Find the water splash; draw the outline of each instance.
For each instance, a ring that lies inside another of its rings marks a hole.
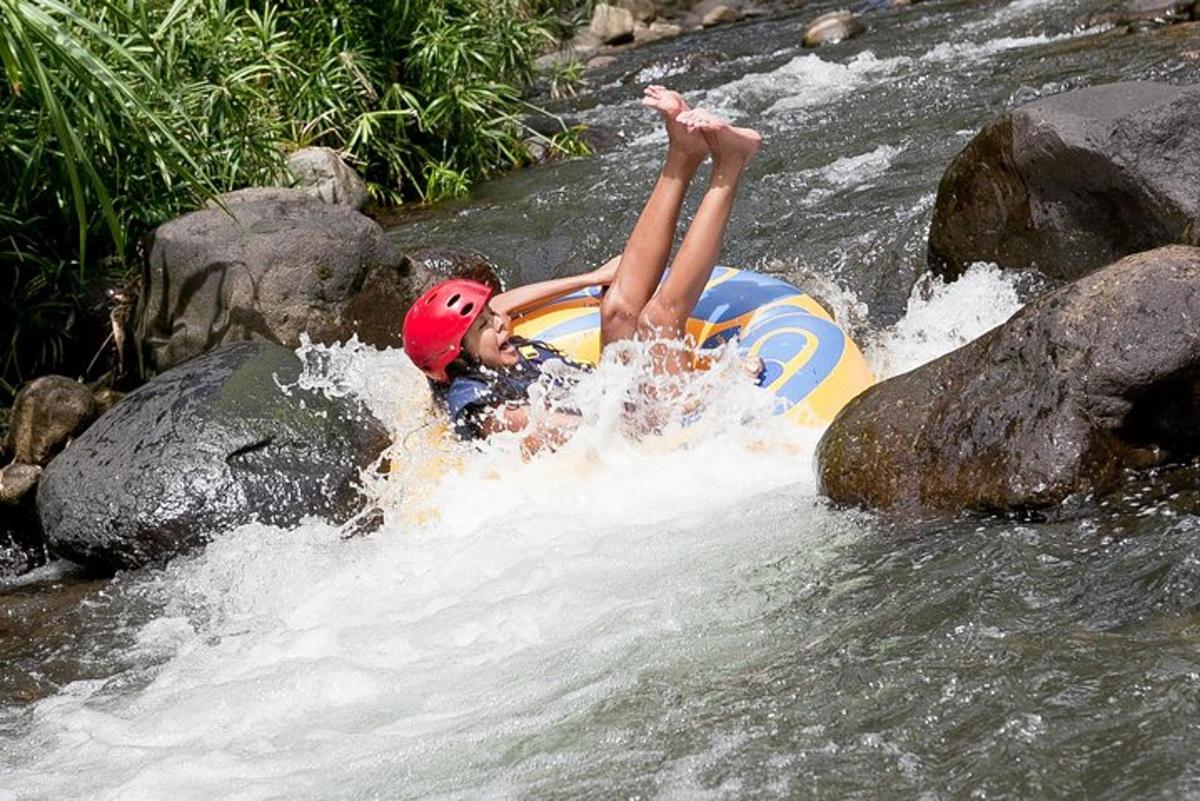
[[[827,61],[814,54],[798,56],[771,72],[750,74],[710,90],[706,95],[704,104],[721,109],[735,109],[767,103],[766,114],[795,111],[828,104],[837,101],[872,80],[890,74],[911,61],[905,57],[879,59],[870,51],[863,51],[844,63]]]
[[[896,324],[872,340],[864,354],[878,377],[885,378],[909,371],[963,345],[1010,318],[1022,306],[1017,290],[1018,278],[1001,270],[994,264],[977,263],[973,265],[956,281],[946,284],[939,279],[929,278],[915,287],[905,316]]]

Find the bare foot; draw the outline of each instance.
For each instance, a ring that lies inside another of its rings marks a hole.
[[[750,161],[760,148],[762,140],[761,135],[752,129],[735,127],[727,120],[711,112],[701,109],[682,111],[675,120],[692,132],[702,134],[705,139],[717,165],[742,170]]]
[[[709,145],[703,136],[699,131],[693,131],[678,122],[678,117],[682,114],[687,113],[689,109],[682,96],[676,92],[657,85],[651,85],[644,90],[643,106],[656,109],[663,116],[671,149],[696,159],[702,159],[709,154]]]

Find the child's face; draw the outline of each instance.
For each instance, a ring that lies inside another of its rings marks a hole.
[[[495,312],[489,307],[485,306],[484,310],[475,320],[463,338],[463,349],[481,363],[492,368],[510,367],[518,363],[520,358],[516,346],[508,340],[511,335],[511,319],[505,315]]]

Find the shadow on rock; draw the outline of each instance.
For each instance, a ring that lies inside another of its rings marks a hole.
[[[1200,87],[1133,82],[1113,84],[1069,92],[1029,103],[982,130],[953,161],[940,183],[930,230],[928,256],[931,271],[954,279],[975,262],[993,262],[1004,268],[1036,267],[1050,278],[1074,279],[1123,256],[1169,244],[1200,245]]]
[[[1192,458],[1200,447],[1200,248],[1173,246],[1131,256],[1036,299],[1006,323],[933,362],[874,386],[851,402],[833,422],[817,449],[822,490],[837,502],[882,509],[899,519],[964,511],[1018,513],[1048,508],[1075,496],[1104,493],[1118,484],[1124,471]]]

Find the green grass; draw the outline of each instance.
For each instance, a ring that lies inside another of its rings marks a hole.
[[[525,162],[522,89],[532,76],[533,59],[587,13],[583,0],[0,0],[0,346],[0,404],[26,378],[50,370],[80,371],[92,355],[80,332],[90,286],[131,275],[141,235],[216,192],[279,180],[287,151],[316,143],[338,149],[364,175],[373,198],[379,203],[432,202],[463,195],[479,180]],[[552,142],[562,153],[581,152],[578,131],[565,131]]]

